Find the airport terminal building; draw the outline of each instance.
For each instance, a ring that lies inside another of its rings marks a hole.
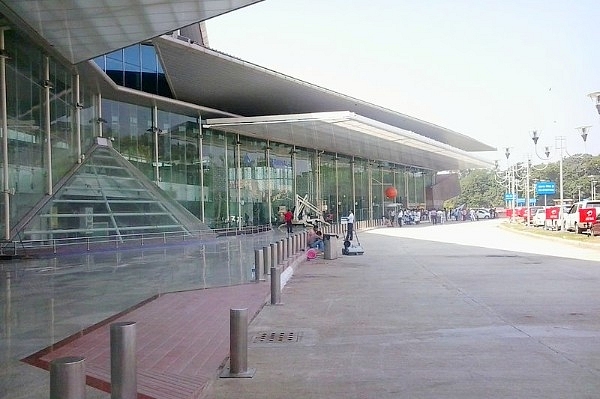
[[[353,209],[358,221],[382,218],[390,201],[409,207],[439,207],[444,200],[456,195],[456,181],[437,172],[494,166],[475,153],[496,149],[457,132],[278,73],[210,48],[203,21],[257,2],[253,0],[129,1],[126,6],[105,2],[80,2],[0,0],[0,117],[1,153],[0,238],[7,242],[41,242],[106,236],[120,240],[132,235],[207,233],[224,228],[240,229],[277,224],[281,209],[293,207],[297,196],[305,198],[334,222]],[[387,187],[397,188],[397,198],[385,198]]]

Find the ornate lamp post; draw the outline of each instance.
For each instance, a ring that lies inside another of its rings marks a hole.
[[[564,206],[564,196],[563,173],[563,164],[564,154],[569,154],[566,150],[566,136],[555,136],[555,149],[559,151],[559,180],[560,202],[560,206]],[[537,131],[532,131],[531,137],[534,143],[536,155],[542,160],[546,161],[550,159],[550,150],[548,146],[545,147],[545,158],[540,156],[537,150],[537,144],[541,134]],[[589,131],[592,126],[582,126],[575,129],[580,130],[580,135],[584,142],[584,149],[586,143]]]

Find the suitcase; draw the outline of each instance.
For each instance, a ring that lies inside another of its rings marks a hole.
[[[347,240],[344,241],[344,245],[342,249],[342,254],[345,255],[360,255],[364,254],[364,250],[361,245],[356,234],[356,232],[354,232],[355,237],[356,235],[357,244],[353,244],[351,241]]]
[[[364,252],[363,248],[359,245],[351,245],[348,247],[346,247],[342,249],[342,254],[345,255],[360,255],[364,254]]]

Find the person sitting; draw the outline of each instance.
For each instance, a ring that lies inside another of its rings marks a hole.
[[[323,240],[322,233],[319,229],[312,234],[309,234],[307,241],[309,248],[314,248],[321,252],[325,251],[324,250],[324,244]]]

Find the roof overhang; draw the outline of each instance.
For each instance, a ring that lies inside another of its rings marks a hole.
[[[338,93],[210,49],[163,35],[153,41],[159,53],[165,72],[173,93],[177,99],[191,103],[207,105],[233,114],[246,116],[279,115],[342,111],[350,111],[370,119],[405,130],[411,131],[436,141],[467,151],[495,151],[495,148],[465,135],[367,102]],[[201,82],[197,86],[189,82]]]
[[[249,117],[222,118],[208,119],[203,127],[267,140],[271,140],[310,149],[315,149],[331,153],[357,157],[437,171],[471,168],[490,168],[494,166],[491,162],[465,151],[400,128],[367,118],[348,111],[332,112]]]
[[[104,0],[95,1],[85,0],[58,1],[53,0],[0,0],[0,13],[20,29],[29,33],[32,39],[49,51],[53,50],[72,65],[158,36],[211,18],[258,2],[263,0],[175,0],[167,1],[145,0],[112,1]]]

